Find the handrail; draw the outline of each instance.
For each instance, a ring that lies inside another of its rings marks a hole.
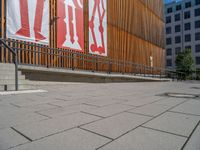
[[[1,44],[6,48],[12,53],[14,57],[15,71],[15,90],[18,91],[18,61],[17,54],[17,50],[13,50],[11,47],[6,44],[6,42],[2,41],[4,40],[0,38],[0,46]]]
[[[18,41],[10,39],[1,39],[1,43],[3,41],[5,47],[10,49],[10,51],[14,52],[16,57],[14,58],[17,59],[18,57],[18,52],[19,54],[19,60],[16,60],[17,64],[30,65],[49,67],[66,68],[74,70],[81,70],[81,69],[85,70],[84,66],[77,66],[76,62],[86,64],[88,63],[91,67],[91,68],[87,70],[90,70],[93,72],[97,71],[97,72],[101,71],[106,72],[110,74],[113,73],[132,74],[137,76],[152,77],[157,77],[164,78],[168,77],[174,79],[181,76],[185,76],[183,72],[179,72],[160,67],[155,67],[147,66],[143,64],[139,64],[134,62],[129,61],[117,60],[110,58],[98,56],[95,55],[82,53],[74,51],[71,51],[67,49],[54,48],[46,46],[40,44],[36,44],[27,42]],[[51,59],[52,57],[56,57],[60,63],[56,65],[52,64]],[[24,57],[25,53],[29,55],[29,57],[25,56],[26,59],[22,61],[22,57]],[[44,56],[45,61],[41,63],[41,57]],[[63,61],[65,60],[70,63],[67,64]],[[36,58],[37,56],[37,63],[35,62]],[[104,66],[104,68],[100,68],[100,66]],[[10,48],[9,44],[13,45]],[[47,61],[50,60],[49,62]]]

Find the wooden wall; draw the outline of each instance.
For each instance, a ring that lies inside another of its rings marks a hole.
[[[117,61],[128,61],[145,65],[150,67],[150,56],[153,56],[153,61],[154,67],[165,67],[164,36],[163,6],[163,0],[107,0],[108,34],[108,58]],[[58,57],[57,54],[65,56],[71,55],[71,50],[63,51],[64,52],[56,51],[51,52],[56,55],[51,55],[39,53],[43,51],[46,53],[52,51],[45,47],[40,48],[32,42],[30,46],[24,45],[23,41],[20,42],[14,45],[25,50],[19,54],[19,58],[23,64],[42,65],[52,67],[69,67],[72,63],[75,64],[78,69],[91,69],[91,63],[85,62],[82,60],[83,58],[90,59],[89,56],[76,56],[82,58],[74,62],[71,61],[71,59]],[[50,48],[56,48],[56,27],[57,29],[56,18],[57,13],[56,10],[57,4],[57,0],[50,0]],[[84,15],[85,45],[85,54],[88,54],[88,42],[89,38],[88,25],[88,1],[90,0],[85,0],[84,9]],[[1,0],[1,6],[0,22],[1,24],[0,35],[2,38],[6,38],[5,31],[6,26],[5,25],[5,0]],[[8,62],[8,51],[1,48],[0,55],[0,61],[4,62]],[[107,66],[99,64],[98,66],[98,70],[105,70]],[[36,52],[37,57],[33,57],[32,49],[37,50],[38,52]],[[112,66],[115,71],[119,71],[119,69],[114,69],[118,66]],[[104,59],[104,57],[99,57],[96,59]],[[26,49],[30,50],[27,53]],[[10,45],[13,45],[11,41]]]

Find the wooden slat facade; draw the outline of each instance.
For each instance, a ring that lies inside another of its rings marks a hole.
[[[89,11],[88,8],[88,0],[84,0],[84,21],[85,51],[83,56],[81,53],[75,53],[71,50],[57,49],[56,45],[57,41],[57,24],[56,20],[57,16],[57,0],[50,0],[50,38],[50,43],[49,47],[27,42],[10,40],[9,44],[10,46],[18,49],[18,59],[21,64],[38,65],[43,66],[65,68],[73,67],[76,69],[93,70],[98,68],[98,71],[105,71],[109,66],[108,62],[121,62],[122,66],[118,65],[112,64],[112,71],[119,72],[123,71],[128,72],[133,71],[133,68],[122,64],[127,61],[148,66],[150,66],[150,57],[153,56],[153,67],[160,67],[164,68],[165,64],[164,37],[163,4],[163,0],[107,0],[108,35],[108,57],[102,57],[88,54],[89,41],[88,16]],[[6,14],[5,5],[6,0],[1,0],[0,13],[0,37],[6,39],[6,23],[5,16]],[[11,55],[5,48],[0,48],[0,62],[12,62]]]

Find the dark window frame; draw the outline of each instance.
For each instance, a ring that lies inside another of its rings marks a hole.
[[[185,11],[184,14],[184,19],[188,19],[191,18],[191,12],[189,11]]]
[[[185,42],[191,42],[191,34],[186,34],[185,37]]]
[[[181,15],[179,14],[175,14],[174,17],[174,21],[176,22],[181,20]]]
[[[199,41],[200,39],[200,32],[196,32],[198,33],[195,33],[195,41]]]
[[[192,4],[190,3],[192,2],[186,2],[185,4],[185,8],[190,8]]]
[[[168,56],[172,56],[172,50],[173,49],[169,48],[167,49],[166,50],[166,55]]]
[[[175,44],[177,44],[181,43],[181,36],[175,36]]]
[[[175,25],[175,33],[181,32],[181,25]]]
[[[194,11],[195,17],[196,17],[200,16],[200,8],[196,8]]]
[[[167,16],[166,19],[166,24],[173,22],[171,20],[171,16]]]
[[[196,45],[195,46],[195,51],[196,53],[200,53],[200,44]]]
[[[178,11],[182,9],[182,5],[180,4],[178,5],[176,5],[176,11]]]
[[[185,31],[190,30],[191,30],[191,23],[189,22],[184,24],[184,29]]]

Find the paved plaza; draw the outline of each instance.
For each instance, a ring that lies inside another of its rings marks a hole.
[[[0,96],[0,150],[92,150],[183,150],[200,150],[200,98],[186,98],[168,97],[163,93],[175,93],[200,94],[200,83],[196,82],[163,82],[159,83],[150,82],[146,83],[114,83],[102,84],[80,83],[69,83],[57,85],[51,84],[38,87],[40,89],[48,91],[43,93],[22,94],[14,95]]]

